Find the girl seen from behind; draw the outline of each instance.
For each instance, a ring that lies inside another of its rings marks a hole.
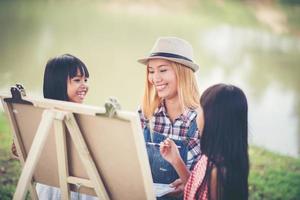
[[[203,94],[200,100],[204,115],[204,128],[201,137],[201,150],[202,154],[200,159],[191,173],[184,165],[177,148],[172,140],[168,139],[163,142],[160,150],[163,157],[174,166],[182,181],[186,183],[184,191],[184,199],[189,200],[195,199],[200,200],[244,200],[248,199],[248,180],[249,168],[248,145],[248,109],[246,97],[242,90],[235,86],[222,84],[217,84],[207,89]]]

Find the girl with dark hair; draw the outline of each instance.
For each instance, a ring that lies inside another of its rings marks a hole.
[[[43,92],[45,98],[53,99],[57,100],[68,101],[76,103],[83,103],[83,102],[88,91],[88,87],[87,82],[89,77],[89,73],[87,68],[83,62],[79,59],[72,55],[68,54],[65,54],[48,60],[44,73]],[[57,200],[61,199],[60,190],[59,188],[53,187],[46,185],[37,183],[36,187],[39,199]],[[94,200],[98,199],[98,198],[84,194],[80,194],[80,199],[90,200]],[[76,199],[76,193],[71,192],[71,199]]]
[[[69,54],[65,54],[48,60],[45,70],[44,74],[43,93],[45,98],[53,99],[58,100],[69,101],[77,103],[82,103],[88,90],[86,83],[89,77],[89,73],[84,63],[79,59]]]
[[[208,88],[203,94],[200,100],[201,105],[203,109],[204,119],[204,127],[201,136],[201,149],[202,155],[191,174],[188,170],[181,159],[177,148],[175,144],[172,140],[168,139],[161,143],[160,151],[163,157],[174,166],[183,183],[186,183],[184,190],[184,199],[211,200],[243,200],[248,199],[248,180],[249,168],[248,145],[248,109],[246,97],[242,90],[235,86],[222,84],[218,84]]]

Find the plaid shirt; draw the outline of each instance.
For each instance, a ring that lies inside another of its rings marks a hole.
[[[208,159],[206,155],[202,155],[198,163],[197,163],[188,180],[184,190],[184,200],[207,200],[209,199],[208,188],[208,182],[206,179],[205,175],[206,175]]]
[[[186,111],[175,119],[173,124],[167,114],[165,104],[161,103],[154,113],[152,119],[151,117],[151,122],[153,126],[149,126],[149,120],[145,118],[144,114],[143,114],[141,109],[138,110],[141,122],[142,128],[149,127],[153,127],[153,131],[164,135],[172,139],[181,140],[185,139],[192,121],[197,118],[197,111],[190,109],[186,109]],[[188,145],[187,166],[191,171],[199,159],[200,149],[200,143],[198,130],[197,128],[193,135],[190,139]]]

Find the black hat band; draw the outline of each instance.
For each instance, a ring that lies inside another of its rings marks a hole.
[[[151,52],[150,57],[161,56],[161,57],[176,58],[186,60],[192,62],[193,62],[192,60],[185,57],[177,54],[167,53],[159,52],[155,52],[157,53],[152,53]]]

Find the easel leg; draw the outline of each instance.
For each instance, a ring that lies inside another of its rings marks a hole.
[[[25,163],[20,177],[17,186],[15,194],[13,199],[16,200],[24,199],[25,197],[28,186],[32,178],[34,170],[39,159],[41,155],[43,147],[44,147],[46,140],[53,121],[54,119],[54,115],[55,113],[49,110],[45,110],[43,113],[41,122],[40,123],[35,137]]]
[[[65,122],[69,131],[70,134],[73,141],[76,145],[75,146],[77,150],[83,165],[86,170],[87,173],[89,178],[93,184],[95,191],[100,200],[108,200],[110,199],[102,181],[99,174],[94,162],[89,152],[86,144],[80,130],[76,121],[73,114],[69,113],[65,118]]]
[[[64,200],[69,200],[70,198],[69,185],[67,181],[67,177],[69,176],[68,165],[67,155],[66,140],[65,128],[62,119],[56,119],[54,122],[55,131],[56,145],[57,156],[58,162],[59,178],[61,193],[61,199]]]
[[[32,200],[38,200],[37,192],[36,191],[35,185],[31,180],[31,183],[29,187],[29,190],[31,197]]]

